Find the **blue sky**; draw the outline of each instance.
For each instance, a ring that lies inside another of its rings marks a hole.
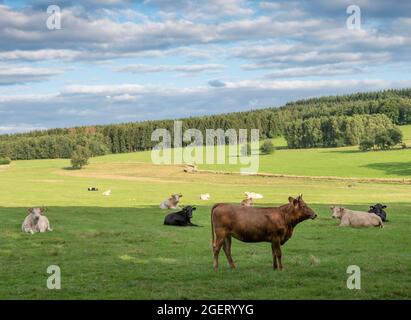
[[[183,0],[89,0],[81,1],[59,0],[36,0],[32,1],[0,1],[0,134],[48,128],[172,118],[245,110],[281,105],[288,101],[322,95],[330,95],[389,88],[411,87],[411,1],[358,0],[354,2],[342,0],[284,1],[211,0],[205,1]],[[61,8],[61,30],[50,30],[46,27],[47,7],[53,3]],[[361,10],[361,28],[353,30],[346,28],[347,6],[355,3]]]

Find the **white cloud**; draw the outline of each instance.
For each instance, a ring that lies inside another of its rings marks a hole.
[[[136,102],[139,98],[140,96],[133,95],[127,94],[120,94],[122,95],[111,96],[107,96],[108,98],[113,100],[115,102],[121,102],[125,103]]]
[[[163,12],[169,13],[182,15],[186,19],[214,19],[227,16],[230,17],[239,17],[252,15],[254,11],[249,7],[247,5],[247,1],[243,0],[215,0],[199,1],[181,0],[177,1],[173,0],[145,0],[144,4],[154,6],[158,8]]]
[[[72,85],[67,87],[60,93],[41,95],[24,95],[0,96],[0,102],[20,101],[27,102],[52,100],[56,98],[70,100],[73,105],[78,105],[77,99],[81,99],[87,96],[105,100],[129,101],[134,102],[138,99],[150,99],[153,97],[160,100],[162,96],[177,96],[183,98],[191,95],[209,93],[220,93],[225,96],[229,89],[231,93],[236,94],[236,90],[264,90],[274,91],[293,90],[306,90],[336,88],[345,88],[366,87],[378,89],[391,86],[396,87],[403,87],[411,84],[411,80],[407,80],[389,81],[381,79],[349,80],[283,80],[279,81],[261,80],[245,80],[233,82],[228,81],[224,82],[224,86],[217,87],[213,86],[197,86],[180,88],[172,86],[162,86],[131,84],[81,85]]]
[[[269,73],[264,77],[268,78],[293,78],[298,77],[321,76],[330,76],[352,74],[362,72],[364,72],[364,69],[358,66],[342,63],[344,64],[328,64],[316,66],[308,67],[300,67],[279,69],[270,73]]]
[[[20,124],[15,124],[4,126],[0,125],[0,134],[6,134],[15,133],[28,132],[38,130],[46,130],[47,128],[43,126],[33,126],[32,124],[18,123]]]
[[[7,65],[0,65],[0,85],[24,84],[24,83],[44,81],[48,80],[51,77],[60,74],[64,72],[64,70],[60,68],[37,68],[22,66],[15,66],[11,67]]]
[[[259,7],[262,9],[267,10],[277,10],[281,8],[281,4],[279,3],[272,2],[266,1],[262,1],[259,3]]]
[[[15,50],[0,52],[0,60],[26,60],[30,61],[53,60],[72,60],[76,58],[80,58],[81,54],[81,51],[68,50],[64,49],[60,50],[48,49],[42,50]]]
[[[220,70],[224,69],[224,65],[218,64],[196,64],[188,65],[190,64],[184,65],[153,65],[136,64],[132,65],[127,65],[120,67],[114,69],[114,71],[119,72],[142,73],[147,73],[170,72],[177,72],[186,74]]]
[[[153,21],[149,20],[138,23],[131,21],[120,22],[100,17],[84,17],[75,8],[69,8],[62,11],[62,29],[51,32],[45,28],[46,14],[41,12],[20,12],[7,7],[0,7],[0,14],[2,18],[0,25],[0,46],[3,52],[7,52],[6,58],[13,58],[24,57],[21,51],[32,51],[47,50],[38,53],[58,59],[60,54],[65,59],[75,58],[77,51],[100,56],[108,55],[114,58],[116,54],[121,55],[151,50],[163,50],[199,44],[219,43],[225,41],[273,38],[279,34],[286,35],[298,34],[305,29],[310,29],[319,26],[320,21],[312,19],[280,22],[264,16],[258,17],[250,17],[228,21],[220,21],[214,24],[181,19],[161,21]],[[50,50],[60,50],[52,53]]]
[[[51,101],[59,97],[59,93],[53,93],[49,94],[28,94],[6,95],[0,95],[0,103],[2,104],[9,105],[15,103],[29,103],[42,102],[46,102]]]
[[[396,82],[389,82],[384,80],[378,79],[356,80],[298,80],[276,81],[251,80],[247,80],[236,82],[226,82],[226,87],[232,89],[245,89],[268,90],[307,90],[327,88],[369,87],[378,88],[382,88],[389,83],[393,84]],[[409,84],[411,81],[400,81],[396,84]]]

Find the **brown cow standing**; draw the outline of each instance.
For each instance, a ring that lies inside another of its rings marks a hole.
[[[222,246],[231,268],[235,269],[235,265],[231,255],[231,236],[243,242],[269,242],[272,244],[273,264],[274,269],[282,269],[281,254],[281,247],[292,235],[294,227],[299,223],[307,219],[314,219],[318,216],[312,209],[307,206],[301,195],[296,199],[289,197],[289,203],[279,207],[258,208],[248,207],[244,207],[227,204],[217,204],[213,206],[211,213],[212,243],[214,258],[214,269],[218,270],[218,255]]]

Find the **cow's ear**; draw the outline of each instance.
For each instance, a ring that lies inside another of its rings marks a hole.
[[[290,196],[288,199],[289,203],[293,203],[294,199],[294,198]]]
[[[382,206],[383,210],[384,209],[388,207],[385,205]]]
[[[332,211],[335,207],[336,206],[331,206],[330,208]]]
[[[27,211],[30,215],[33,211],[33,208],[28,208]]]

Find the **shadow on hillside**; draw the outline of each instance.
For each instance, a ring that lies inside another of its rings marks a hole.
[[[73,171],[80,171],[81,169],[80,168],[66,167],[61,168],[64,170]]]
[[[411,149],[411,147],[401,148],[403,147],[395,147],[388,150],[382,150],[378,149],[376,150],[362,151],[358,149],[354,150],[338,150],[324,151],[322,152],[333,153],[348,154],[352,154],[365,153],[363,154],[370,153],[376,153],[390,151],[397,151]]]
[[[352,154],[365,153],[367,153],[359,150],[326,150],[321,152],[326,153],[331,153],[348,154]]]
[[[374,163],[363,166],[364,167],[378,170],[383,171],[387,174],[392,175],[411,176],[411,162],[389,162],[385,163]]]

